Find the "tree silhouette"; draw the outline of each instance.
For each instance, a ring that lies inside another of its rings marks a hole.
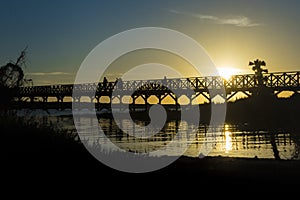
[[[257,59],[253,62],[249,61],[249,66],[252,66],[252,69],[255,73],[255,78],[257,82],[258,88],[257,92],[255,96],[254,107],[256,112],[255,119],[255,123],[258,124],[264,125],[268,129],[272,127],[272,123],[274,118],[276,115],[274,107],[275,106],[274,95],[272,95],[272,92],[268,91],[267,87],[265,87],[263,73],[268,73],[268,69],[263,69],[262,66],[266,66],[266,65],[265,61],[259,60]],[[278,149],[276,142],[276,137],[275,133],[271,132],[269,137],[273,152],[274,158],[278,160],[280,159],[280,157]]]
[[[260,66],[266,66],[266,65],[265,61],[262,61],[257,59],[253,62],[249,61],[249,66],[252,66],[252,70],[254,71],[256,76],[257,84],[260,86],[264,85],[264,83],[263,72],[268,73],[268,70],[266,69],[264,69]]]
[[[21,53],[21,55],[20,55],[15,63],[11,62],[8,63],[0,68],[0,94],[1,92],[0,105],[1,109],[6,108],[13,98],[19,86],[20,87],[23,83],[24,73],[22,69],[21,65],[23,65],[25,61],[26,47]]]

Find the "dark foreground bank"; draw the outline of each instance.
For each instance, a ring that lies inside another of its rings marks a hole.
[[[127,184],[132,181],[139,181],[135,183],[142,183],[152,180],[184,179],[188,181],[194,180],[197,184],[216,183],[226,184],[231,183],[242,183],[246,184],[261,183],[280,184],[291,183],[300,184],[300,161],[296,160],[283,160],[247,158],[207,157],[202,159],[183,156],[168,166],[159,170],[153,172],[137,174],[121,172],[108,167],[97,160],[91,155],[79,141],[76,141],[76,135],[69,133],[56,132],[50,128],[37,128],[32,125],[22,122],[7,120],[2,118],[1,123],[1,163],[2,171],[5,175],[5,179],[14,182],[22,182],[32,180],[38,183],[45,183],[70,181],[77,185],[91,181],[97,181],[97,184],[101,185],[111,181],[115,181],[119,184]]]
[[[132,180],[143,181],[154,179],[158,180],[162,178],[194,180],[199,184],[214,183],[224,183],[228,184],[235,183],[241,183],[245,184],[260,183],[292,184],[300,184],[300,161],[292,160],[281,160],[267,159],[245,158],[213,157],[206,157],[202,159],[183,156],[168,166],[157,171],[145,173],[129,173],[118,171],[108,167],[97,160],[82,147],[80,146],[75,148],[53,149],[47,149],[31,152],[24,149],[18,152],[11,152],[5,156],[1,163],[5,166],[6,175],[17,180],[22,179],[41,179],[42,181],[49,180],[61,181],[65,180],[84,180],[88,181],[93,180],[101,180],[98,184],[103,184],[107,181],[111,180],[131,182]]]

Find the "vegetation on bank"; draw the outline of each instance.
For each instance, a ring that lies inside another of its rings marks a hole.
[[[13,161],[17,158],[32,160],[45,160],[49,159],[54,158],[58,160],[62,160],[65,158],[73,158],[80,155],[86,151],[79,139],[77,133],[69,130],[55,128],[53,127],[46,127],[38,126],[35,121],[27,121],[22,118],[16,117],[1,116],[0,119],[1,134],[0,135],[2,143],[1,145],[4,151],[4,158],[8,160]]]
[[[235,124],[237,123],[246,125],[254,129],[276,130],[280,129],[291,130],[300,130],[299,122],[300,120],[300,95],[296,92],[292,97],[288,98],[278,98],[274,95],[251,97],[244,99],[239,100],[227,104],[227,109],[226,122]]]
[[[26,82],[26,79],[24,79],[24,73],[22,67],[25,63],[25,57],[27,46],[21,53],[16,62],[9,62],[3,66],[0,67],[0,92],[1,96],[0,101],[0,111],[4,111],[9,106],[10,106],[11,102],[15,96],[17,89],[21,86]]]

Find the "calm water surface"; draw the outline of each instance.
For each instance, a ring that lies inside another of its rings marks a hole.
[[[152,137],[145,139],[137,138],[124,133],[128,130],[135,131],[135,125],[126,120],[119,121],[121,128],[111,119],[107,118],[99,118],[97,122],[89,117],[83,117],[77,119],[80,125],[81,140],[91,145],[95,145],[95,143],[99,143],[103,144],[111,141],[120,148],[128,151],[145,153],[154,151],[164,147],[174,140],[178,143],[178,148],[187,144],[190,145],[183,155],[194,157],[198,157],[200,150],[205,146],[212,147],[209,152],[208,156],[244,157],[272,158],[279,157],[281,159],[300,159],[300,133],[296,132],[287,132],[283,131],[277,132],[270,132],[258,130],[254,131],[247,131],[240,127],[234,124],[227,124],[223,127],[218,128],[212,135],[205,125],[196,127],[185,122],[173,121],[167,122],[162,130]],[[30,115],[40,123],[50,125],[59,129],[67,129],[72,131],[76,131],[74,124],[72,115],[62,115],[58,114],[38,115]],[[96,124],[100,125],[106,136],[105,138],[92,130]],[[176,154],[178,150],[177,148],[172,148],[169,154]],[[138,121],[137,124],[144,126],[146,122]],[[182,134],[177,138],[179,129]]]

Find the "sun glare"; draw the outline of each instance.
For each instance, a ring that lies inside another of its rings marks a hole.
[[[221,67],[216,69],[218,70],[220,76],[226,79],[227,80],[233,75],[237,74],[237,73],[239,70],[235,68],[229,67]]]

